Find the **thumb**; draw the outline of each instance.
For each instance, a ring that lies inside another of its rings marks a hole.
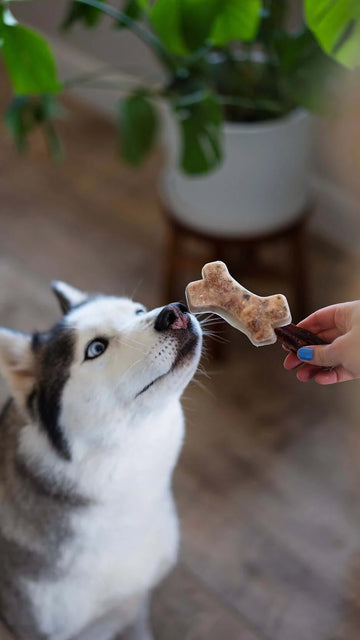
[[[321,367],[334,367],[341,364],[337,344],[333,343],[328,345],[320,345],[308,346],[300,348],[297,353],[298,358],[303,362],[304,362]]]

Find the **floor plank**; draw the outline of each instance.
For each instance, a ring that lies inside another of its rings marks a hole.
[[[174,571],[164,582],[155,594],[153,607],[154,627],[157,640],[218,640],[222,638],[229,640],[262,640],[263,636],[255,634],[243,620],[235,613],[230,610],[220,602],[216,595],[204,587],[203,583],[188,569],[180,565]]]

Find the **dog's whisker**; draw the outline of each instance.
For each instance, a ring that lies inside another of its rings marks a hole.
[[[118,383],[122,381],[123,378],[129,374],[129,372],[141,362],[143,358],[139,358],[139,359],[132,363],[122,374],[119,378],[118,381]]]
[[[201,365],[200,364],[197,370],[196,375],[201,375],[209,379],[211,378],[211,376],[207,370]]]
[[[202,319],[198,319],[200,325],[202,326],[203,324],[212,323],[224,323],[224,320],[218,316],[214,314],[215,315],[208,316]]]
[[[209,338],[212,340],[213,340],[222,344],[228,344],[230,340],[222,336],[215,332],[209,331],[207,332],[203,332],[204,337]]]
[[[144,347],[144,343],[139,340],[137,340],[129,335],[127,334],[123,334],[121,340],[124,344],[128,343],[130,346],[131,344],[134,345],[139,346],[143,351]]]
[[[221,319],[218,314],[210,312],[204,314],[203,313],[199,314],[196,313],[194,314],[197,318],[200,323],[204,322],[205,321],[214,319],[215,320],[221,320]],[[200,319],[198,316],[200,315]]]
[[[134,345],[141,347],[145,346],[140,341],[130,337],[131,336],[123,336],[120,338],[120,342],[123,344]]]
[[[202,330],[203,335],[213,335],[211,334],[217,335],[221,335],[224,333],[223,331],[215,330],[210,327],[207,327]]]
[[[132,339],[131,339],[126,338],[122,340],[122,344],[131,347],[140,351],[141,349],[142,351],[144,346],[140,341],[136,341]]]
[[[194,384],[207,394],[212,397],[215,397],[213,392],[209,390],[209,389],[205,384],[200,381],[195,377],[194,377],[192,381]]]
[[[130,349],[139,354],[142,353],[141,345],[139,345],[128,343],[124,341],[123,341],[122,345]]]
[[[221,321],[217,322],[216,320],[213,321],[205,322],[201,324],[201,328],[202,330],[206,330],[209,327],[219,327],[223,329],[225,328],[224,325],[225,324]]]
[[[217,322],[216,320],[213,321],[205,322],[200,325],[202,330],[205,328],[210,327],[224,327],[223,322],[221,321]]]
[[[132,294],[129,296],[133,301],[135,298],[135,296],[141,285],[143,284],[144,278],[141,278],[135,286],[133,292],[132,290]]]

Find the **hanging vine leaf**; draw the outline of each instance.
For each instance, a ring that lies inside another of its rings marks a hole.
[[[170,51],[178,55],[186,55],[190,52],[183,38],[181,19],[181,0],[157,0],[150,13],[150,18],[155,31],[161,40]]]
[[[133,20],[137,20],[141,18],[144,12],[144,9],[139,2],[139,0],[128,0],[125,5],[122,11],[125,15]],[[119,29],[125,28],[128,26],[120,19],[115,23],[115,27]]]
[[[144,94],[136,93],[121,101],[119,107],[119,125],[121,152],[126,161],[133,166],[138,166],[149,152],[153,145],[157,131],[158,121],[156,112],[150,100]]]
[[[51,50],[45,39],[33,30],[17,24],[8,25],[3,22],[0,26],[1,52],[8,71],[13,90],[16,95],[51,93],[59,92],[61,86],[57,75],[55,61]]]
[[[217,46],[223,46],[233,40],[251,41],[255,36],[259,27],[261,16],[261,11],[262,5],[261,0],[222,0],[221,6],[221,10],[216,20],[210,37],[212,42]]]
[[[74,23],[78,22],[82,22],[86,26],[90,28],[95,26],[99,22],[103,15],[100,9],[86,4],[81,4],[73,0],[70,4],[69,9],[63,22],[61,26],[65,30],[71,27]],[[99,2],[103,2],[105,0],[99,0]]]
[[[207,93],[200,99],[192,103],[188,101],[186,105],[181,98],[174,105],[174,110],[181,129],[181,136],[182,144],[180,164],[185,173],[196,175],[203,174],[218,167],[222,160],[221,127],[221,112],[219,104],[216,98],[212,95]]]
[[[206,43],[210,36],[216,17],[221,9],[223,0],[180,0],[180,26],[182,37],[186,47],[189,52],[195,51],[201,47]]]
[[[8,108],[5,114],[5,123],[12,134],[17,148],[19,152],[23,152],[27,150],[29,133],[41,127],[51,156],[57,159],[61,159],[63,155],[62,147],[53,122],[54,118],[62,116],[64,112],[63,108],[52,95],[44,95],[42,96],[19,96],[14,99]]]
[[[151,21],[157,33],[166,46],[174,53],[180,55],[188,55],[206,44],[210,41],[217,45],[223,45],[235,39],[241,39],[245,41],[251,40],[256,33],[260,20],[261,0],[156,0],[150,12]]]

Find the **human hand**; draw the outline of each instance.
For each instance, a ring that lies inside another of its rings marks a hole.
[[[304,347],[298,350],[297,354],[289,353],[284,362],[284,367],[288,370],[297,369],[297,377],[299,381],[306,382],[314,378],[317,383],[326,385],[360,378],[360,300],[351,302],[336,304],[319,310],[300,322],[299,326],[311,331],[329,343],[328,345],[317,345]]]

